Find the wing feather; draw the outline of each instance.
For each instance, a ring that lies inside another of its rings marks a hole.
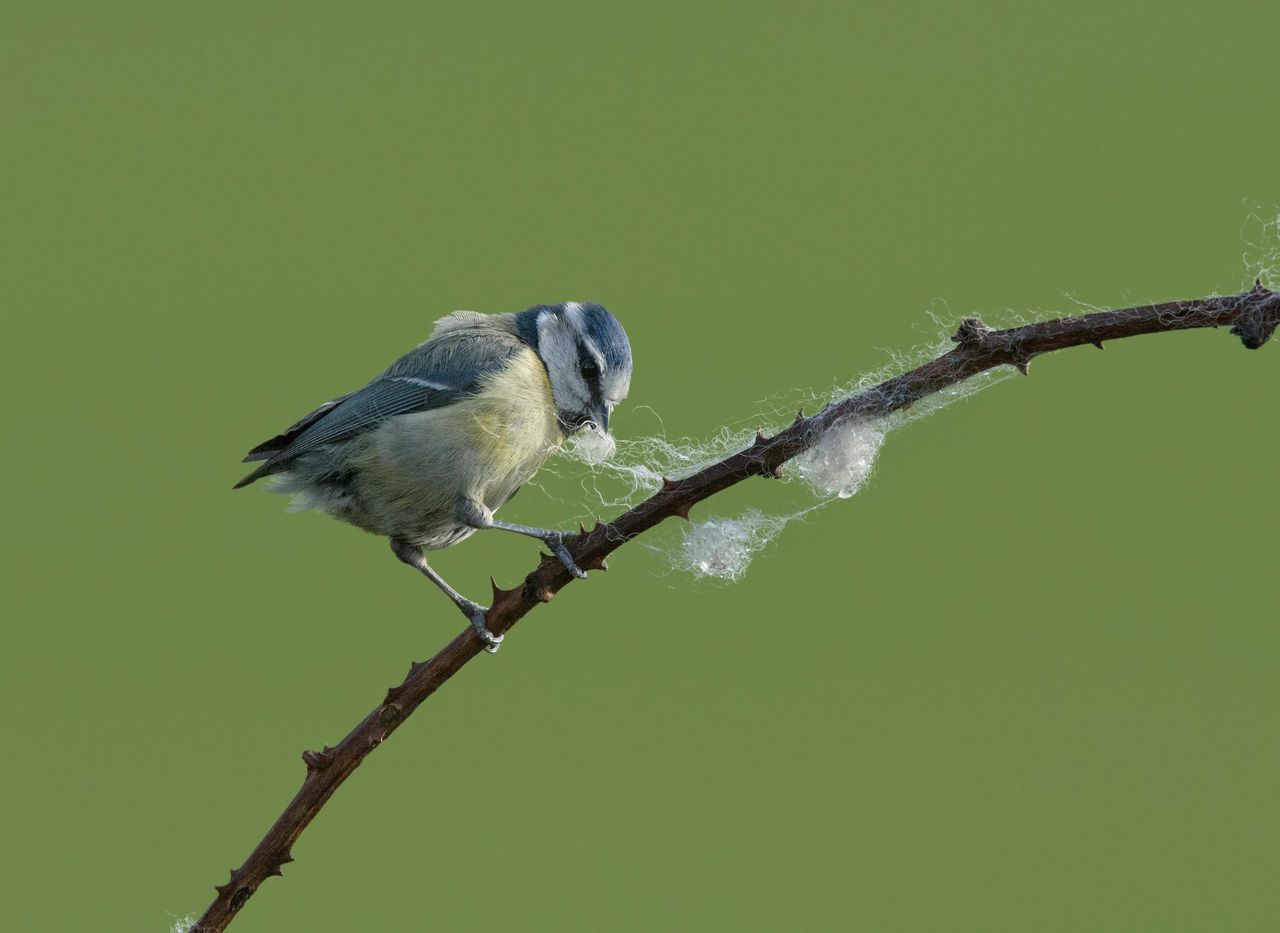
[[[465,393],[460,389],[442,384],[426,384],[423,380],[381,377],[348,396],[340,404],[303,430],[293,442],[272,459],[293,458],[323,445],[350,438],[392,417],[441,407],[455,401]]]
[[[327,444],[332,444],[370,430],[390,418],[446,406],[476,393],[488,376],[502,369],[525,346],[513,332],[480,326],[488,315],[451,322],[426,342],[399,359],[380,376],[362,388],[324,404],[280,434],[252,449],[244,459],[267,461],[240,484],[283,469],[289,460]]]

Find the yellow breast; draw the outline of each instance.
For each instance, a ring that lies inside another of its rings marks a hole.
[[[511,364],[491,377],[477,395],[460,404],[465,410],[467,436],[473,446],[501,469],[532,474],[547,456],[561,445],[564,437],[558,422],[552,389],[544,366],[532,349],[523,349],[513,359]]]

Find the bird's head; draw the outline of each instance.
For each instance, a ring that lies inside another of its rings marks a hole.
[[[608,433],[611,410],[628,395],[632,371],[632,355],[627,335],[615,317],[602,306],[592,303],[565,302],[557,305],[538,306],[525,313],[537,340],[533,342],[548,371],[559,420],[566,433],[571,434],[590,424],[601,434]]]

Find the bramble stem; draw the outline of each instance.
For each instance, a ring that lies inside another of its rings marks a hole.
[[[784,463],[808,449],[827,429],[842,421],[883,417],[995,366],[1012,365],[1025,374],[1033,357],[1058,350],[1133,336],[1185,329],[1229,326],[1247,348],[1257,349],[1271,337],[1280,322],[1280,294],[1258,284],[1242,294],[1143,306],[1047,321],[996,331],[976,319],[965,320],[953,338],[958,346],[935,360],[830,405],[810,418],[801,417],[774,437],[759,436],[753,445],[682,480],[664,480],[661,490],[617,518],[567,542],[574,561],[585,570],[602,569],[609,553],[671,516],[687,517],[691,506],[752,476],[776,475]],[[206,933],[224,930],[258,887],[291,860],[290,848],[336,790],[374,749],[387,739],[414,710],[486,646],[470,626],[428,661],[413,663],[403,683],[388,690],[383,700],[334,747],[302,753],[307,771],[301,788],[246,860],[217,891],[217,897],[191,930]],[[503,634],[539,603],[548,601],[573,579],[560,560],[546,555],[520,586],[506,591],[495,585],[486,624],[494,634]]]

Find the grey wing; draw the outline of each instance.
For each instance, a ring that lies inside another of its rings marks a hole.
[[[293,458],[324,445],[355,436],[391,417],[428,410],[449,404],[465,393],[466,387],[457,387],[413,377],[380,377],[361,389],[351,394],[304,429],[286,448],[275,455],[273,459]]]
[[[244,462],[269,459],[288,448],[305,430],[342,402],[351,397],[354,393],[347,394],[325,403],[274,437],[263,442],[254,448],[243,458]]]
[[[475,393],[487,376],[502,368],[521,346],[517,340],[500,334],[459,333],[425,343],[396,361],[387,371],[364,387],[321,406],[280,435],[254,448],[244,460],[268,460],[251,478],[267,475],[285,462],[320,446],[353,437],[392,417],[446,406]]]

